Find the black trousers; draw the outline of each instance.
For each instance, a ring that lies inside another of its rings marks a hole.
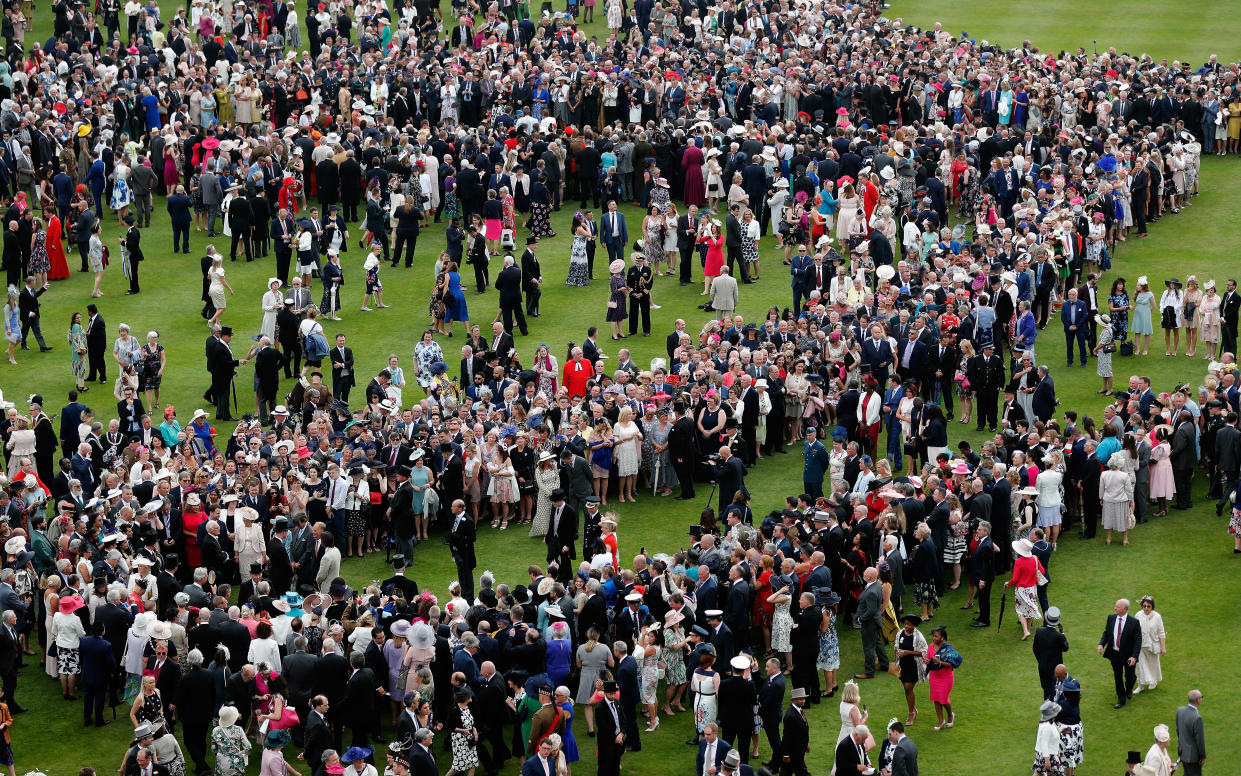
[[[231,416],[229,400],[231,394],[230,390],[231,382],[231,378],[227,377],[213,377],[211,388],[212,395],[216,409],[216,413],[217,419],[223,419]]]
[[[474,593],[474,571],[473,567],[469,566],[465,559],[458,557],[454,557],[454,561],[458,574],[458,580],[461,586],[463,596],[468,600],[472,600]]]
[[[694,252],[694,246],[692,243],[685,246],[679,247],[679,282],[685,284],[691,282],[692,259]]]
[[[981,586],[977,591],[978,611],[978,621],[986,625],[990,625],[991,611],[991,596],[993,581],[987,581],[986,584]]]
[[[480,293],[485,293],[488,286],[488,267],[485,260],[475,261],[473,265],[476,285],[476,290]]]
[[[1032,311],[1036,318],[1037,326],[1041,329],[1046,325],[1050,310],[1050,300],[1051,288],[1044,290],[1036,290],[1035,295],[1034,303]]]
[[[947,417],[950,418],[954,415],[953,401],[955,390],[955,386],[953,378],[951,374],[946,374],[938,380],[939,400],[941,404],[946,410]]]
[[[770,761],[776,763],[781,762],[780,716],[774,713],[762,717],[763,726],[763,730],[766,735],[767,741],[772,751]]]
[[[1148,189],[1132,190],[1131,205],[1134,224],[1137,229],[1138,234],[1143,235],[1147,234],[1147,227],[1146,204],[1148,197]]]
[[[130,292],[135,294],[140,292],[139,279],[139,268],[142,262],[138,261],[130,261]]]
[[[358,202],[352,202],[354,203],[342,202],[342,214],[347,223],[355,223],[358,219]]]
[[[586,245],[588,269],[588,276],[593,279],[594,277],[594,266],[597,244],[594,239],[589,239]]]
[[[1072,367],[1074,343],[1076,342],[1082,366],[1087,365],[1087,332],[1080,326],[1077,331],[1073,332],[1065,331],[1066,343],[1066,351],[1067,365]]]
[[[21,344],[23,348],[27,346],[27,337],[30,332],[33,331],[36,341],[40,348],[47,347],[40,326],[40,316],[36,316],[32,317],[26,317],[22,320],[21,329]]]
[[[94,348],[88,347],[88,362],[89,370],[87,380],[92,381],[98,379],[101,383],[106,381],[106,362],[103,352],[94,350]]]
[[[816,667],[817,649],[811,649],[799,650],[795,645],[792,651],[793,669],[791,677],[793,681],[793,686],[805,689],[809,696],[808,703],[818,703],[820,694],[819,673]],[[813,642],[817,645],[817,639]]]
[[[1081,496],[1083,511],[1083,535],[1089,538],[1096,535],[1101,506],[1097,485],[1090,488],[1083,488]]]
[[[187,254],[190,253],[190,246],[189,242],[190,226],[189,224],[182,225],[172,225],[173,235],[173,252],[182,251]]]
[[[742,258],[740,247],[727,246],[727,264],[730,274],[735,278],[739,277],[741,283],[750,283],[746,262]],[[737,275],[734,269],[734,261],[739,266],[740,276]]]
[[[525,289],[525,306],[527,315],[535,316],[540,314],[539,302],[541,298],[541,288],[536,285],[532,285]]]
[[[781,759],[779,766],[779,772],[780,776],[809,776],[809,772],[806,765],[804,752],[794,752],[789,754],[787,760]]]
[[[1226,352],[1236,353],[1237,339],[1238,337],[1236,327],[1232,327],[1225,323],[1221,328],[1222,350]]]
[[[206,758],[209,720],[199,721],[193,721],[183,720],[183,737],[187,755],[194,764],[194,770],[208,769]]]
[[[415,251],[418,235],[397,231],[392,257],[392,267],[399,265],[403,248],[406,250],[405,261],[405,267],[413,267]]]
[[[89,241],[77,243],[81,262],[81,266],[80,271],[84,272],[88,272],[88,261]],[[175,242],[174,244],[174,253],[175,251]]]
[[[289,284],[289,273],[291,268],[292,252],[288,247],[278,241],[276,251],[276,276],[282,281],[282,286],[287,288]]]
[[[977,429],[982,430],[985,426],[993,429],[997,427],[997,392],[993,390],[977,391],[976,398],[976,409]]]
[[[1109,658],[1113,673],[1115,690],[1118,702],[1124,703],[1135,686],[1136,680],[1136,665],[1129,665],[1127,659],[1118,655],[1114,655]]]
[[[236,261],[238,244],[242,245],[247,262],[252,261],[251,246],[248,234],[249,230],[248,225],[243,225],[239,227],[233,227],[233,234],[231,238],[230,251],[230,260]],[[187,228],[186,252],[188,253],[188,226]]]
[[[501,312],[504,329],[509,334],[513,333],[514,316],[516,319],[516,323],[522,335],[527,335],[528,331],[525,317],[522,311],[520,303],[513,305],[501,305]]]
[[[650,310],[651,310],[649,292],[639,295],[630,295],[629,302],[629,335],[635,335],[638,329],[638,317],[641,316],[642,331],[644,335],[649,335],[651,331]]]
[[[1192,507],[1191,488],[1193,469],[1185,469],[1173,468],[1173,473],[1176,492],[1176,501],[1175,506],[1179,509],[1187,509]]]
[[[680,496],[692,499],[695,495],[694,480],[694,464],[692,459],[688,459],[679,460],[673,457],[672,464],[680,485]]]

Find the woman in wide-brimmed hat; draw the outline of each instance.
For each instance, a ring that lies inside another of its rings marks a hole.
[[[1165,333],[1165,356],[1175,355],[1179,349],[1180,329],[1184,324],[1183,309],[1185,298],[1181,281],[1174,277],[1165,281],[1165,289],[1160,298],[1159,305],[1161,326]]]
[[[1112,356],[1116,349],[1114,333],[1112,328],[1110,316],[1102,313],[1095,316],[1094,320],[1097,325],[1097,342],[1092,351],[1096,358],[1096,373],[1102,380],[1101,388],[1097,393],[1101,395],[1110,394],[1113,389],[1113,375]]]
[[[1014,603],[1017,615],[1023,630],[1023,641],[1029,639],[1031,621],[1042,617],[1037,596],[1037,589],[1041,579],[1046,579],[1045,570],[1038,558],[1032,555],[1032,543],[1027,539],[1019,539],[1011,543],[1012,549],[1017,556],[1014,562],[1012,576],[1003,586],[1015,588]]]
[[[291,738],[289,730],[270,730],[263,739],[263,745],[262,762],[260,772],[266,776],[273,776],[286,775],[297,776],[298,772],[285,761],[283,750],[290,742]]]
[[[1051,701],[1044,701],[1039,710],[1040,720],[1036,737],[1035,757],[1032,769],[1034,774],[1041,776],[1057,776],[1061,773],[1060,762],[1060,738],[1055,719],[1062,709],[1059,705]]]
[[[239,710],[231,704],[220,707],[219,720],[211,735],[211,746],[215,761],[215,776],[244,776],[248,765],[251,743],[242,728],[236,724],[239,717]]]
[[[79,663],[80,640],[87,635],[76,612],[85,605],[80,596],[70,595],[59,598],[57,611],[53,616],[53,624],[49,636],[55,641],[57,652],[57,668],[63,697],[68,700],[76,699],[75,691],[76,675],[80,672]],[[6,544],[6,551],[10,548]]]

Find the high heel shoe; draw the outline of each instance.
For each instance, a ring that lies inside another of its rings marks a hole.
[[[947,722],[944,723],[944,727],[948,728],[952,728],[955,723],[955,713],[952,713]]]
[[[918,714],[917,708],[916,710],[915,708],[907,718],[904,724],[907,727],[914,725],[916,721]]]
[[[648,733],[652,733],[656,731],[660,725],[660,721],[658,717],[656,717],[653,725],[646,728],[644,732]]]

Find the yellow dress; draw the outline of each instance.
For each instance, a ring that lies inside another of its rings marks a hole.
[[[233,123],[234,117],[231,95],[231,90],[223,87],[218,87],[214,91],[217,106],[216,110],[219,123]]]
[[[1229,103],[1228,108],[1229,115],[1228,120],[1228,139],[1241,139],[1241,100],[1235,99]]]

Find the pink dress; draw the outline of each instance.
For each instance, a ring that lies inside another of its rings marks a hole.
[[[1149,479],[1149,498],[1154,499],[1162,498],[1169,499],[1175,497],[1175,488],[1172,469],[1170,461],[1170,445],[1165,441],[1158,444],[1151,452],[1151,461]]]
[[[949,665],[926,671],[929,687],[929,701],[946,705],[950,704],[950,695],[954,681],[954,669]],[[927,658],[929,670],[933,664],[931,662],[938,648],[932,643],[928,647]]]

